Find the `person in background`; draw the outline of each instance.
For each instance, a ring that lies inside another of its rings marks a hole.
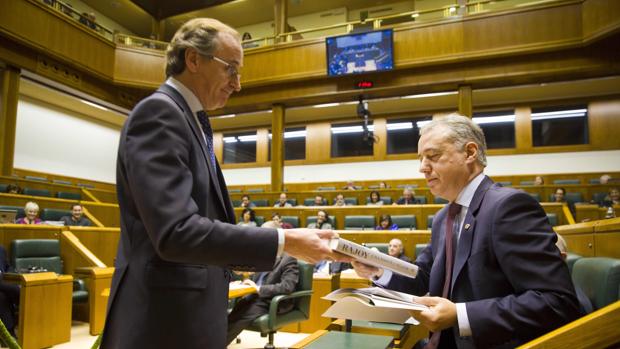
[[[253,209],[254,208],[256,207],[254,203],[250,201],[250,199],[249,195],[245,194],[242,197],[240,205],[240,207]]]
[[[379,225],[374,229],[377,230],[398,230],[398,225],[392,222],[392,220],[391,215],[387,214],[384,214],[380,216],[379,221]]]
[[[407,205],[420,204],[420,202],[415,198],[415,194],[414,190],[410,187],[405,187],[403,190],[403,196],[394,204],[399,205]]]
[[[279,199],[274,205],[274,207],[292,207],[292,205],[288,202],[287,201],[287,194],[285,193],[281,193],[279,197]]]
[[[388,248],[388,254],[393,257],[398,258],[409,263],[412,263],[411,259],[404,254],[404,247],[402,241],[399,239],[395,238],[391,240],[390,240]]]
[[[337,194],[337,195],[334,201],[334,206],[346,206],[346,202],[345,202],[343,194]]]
[[[292,229],[293,227],[290,223],[284,222],[280,214],[276,212],[273,212],[271,216],[271,220],[266,222],[261,225],[261,227],[266,228],[273,228]]]
[[[593,307],[590,301],[581,288],[574,284],[576,294],[580,304],[582,315],[586,315],[593,312]],[[558,247],[561,256],[564,261],[568,260],[567,259],[568,250],[566,242],[561,235],[556,233],[557,237],[556,246]]]
[[[316,222],[310,223],[307,228],[315,229],[319,229],[328,230],[333,229],[332,225],[329,222],[329,216],[327,212],[328,211],[320,210],[317,213],[317,218]]]
[[[255,211],[250,208],[245,208],[242,212],[242,221],[241,221],[236,224],[240,226],[252,227],[256,227],[257,225],[255,218]]]
[[[22,190],[21,189],[18,185],[14,184],[9,184],[6,188],[5,192],[9,194],[21,194]]]
[[[91,226],[91,221],[87,218],[83,216],[83,208],[80,204],[76,203],[71,206],[71,216],[65,216],[61,217],[61,221],[63,222],[65,226]]]
[[[316,195],[314,199],[314,206],[324,206],[325,204],[324,198],[320,195]]]
[[[379,183],[379,189],[388,189],[389,187],[386,183],[382,181],[382,182]]]
[[[542,176],[536,176],[534,181],[534,185],[541,186],[539,185],[544,185],[544,180]]]
[[[603,207],[612,207],[615,205],[620,205],[620,191],[618,188],[614,187],[615,188],[610,188],[608,192],[608,195],[603,199],[602,204]]]
[[[18,224],[42,224],[42,220],[41,219],[37,217],[39,212],[39,207],[37,203],[33,202],[27,202],[24,208],[24,211],[26,216],[21,218],[17,219],[15,223]]]
[[[250,33],[248,32],[244,32],[242,36],[242,46],[244,49],[248,49],[258,47],[259,45],[258,41],[246,42],[253,39]]]
[[[612,179],[612,177],[611,176],[607,174],[602,174],[599,180],[600,184],[608,184]]]
[[[369,206],[382,206],[384,203],[381,199],[380,195],[378,191],[371,191],[369,199],[371,200],[366,204]]]
[[[357,190],[357,188],[355,186],[353,181],[352,180],[348,180],[346,183],[346,185],[341,189],[346,190]]]
[[[568,202],[566,199],[566,191],[563,187],[558,187],[554,192],[553,199],[555,200],[552,202],[562,203],[566,203],[568,206],[571,213],[573,217],[576,217],[576,211],[575,206],[573,202]]]

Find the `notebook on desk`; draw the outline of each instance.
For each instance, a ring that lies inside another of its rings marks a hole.
[[[14,223],[16,218],[17,212],[14,210],[10,210],[0,209],[0,224],[7,223]]]

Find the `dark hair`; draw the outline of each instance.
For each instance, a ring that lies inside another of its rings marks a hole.
[[[323,210],[319,210],[318,212],[317,210],[317,217],[319,212],[323,212],[325,215],[325,221],[324,221],[320,224],[321,225],[317,224],[317,228],[320,229],[321,229],[324,223],[328,223],[329,221],[329,215],[327,211]],[[318,220],[316,221],[318,222]]]
[[[242,212],[242,213],[241,217],[243,221],[243,216],[244,216],[246,212],[250,214],[250,221],[255,222],[255,214],[254,210],[253,210],[249,208],[245,208]]]
[[[381,201],[381,197],[378,191],[371,191],[370,194],[370,201],[371,203],[375,203],[375,200],[374,202],[373,199],[373,194],[376,194],[377,198],[377,201],[376,202]]]
[[[249,201],[250,197],[250,196],[246,194],[244,194],[241,198],[243,201],[243,198],[248,198]]]
[[[71,204],[70,208],[72,211],[75,206],[80,206],[82,208],[84,207],[79,203],[74,203],[72,204]]]
[[[18,185],[14,184],[10,184],[8,185],[7,186],[5,192],[8,193],[12,192],[10,191],[15,191],[19,194],[21,194],[22,190],[21,189]]]
[[[392,226],[393,224],[392,220],[391,215],[387,214],[382,214],[384,215],[381,215],[379,220],[379,224],[384,221],[387,220],[389,224],[388,227],[388,228]]]
[[[559,190],[562,190],[563,193],[565,196],[566,192],[565,188],[561,187],[559,187],[555,189],[554,194]]]

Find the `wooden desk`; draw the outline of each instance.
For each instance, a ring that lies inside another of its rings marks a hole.
[[[251,294],[256,293],[256,289],[254,287],[247,285],[240,285],[236,286],[231,284],[229,287],[229,291],[228,298],[230,299],[242,297]]]
[[[363,288],[370,287],[371,283],[370,280],[363,278],[359,277],[355,272],[344,272],[340,274],[340,288]]]
[[[320,330],[290,347],[293,349],[299,349],[303,348],[310,349],[320,349],[324,348],[329,349],[333,348],[346,349],[385,349],[393,347],[393,337],[380,335],[375,335],[355,333],[345,332]]]
[[[73,278],[69,275],[60,275],[50,272],[43,273],[23,274],[6,273],[4,277],[4,281],[21,284],[20,301],[18,341],[22,349],[39,349],[70,341],[71,326]]]
[[[88,321],[90,326],[89,331],[91,335],[97,335],[101,333],[104,327],[112,278],[114,271],[113,267],[102,268],[98,267],[88,267],[86,268],[77,268],[74,272],[75,276],[83,280],[89,293],[88,302],[86,306],[80,305],[76,306],[74,313],[76,318],[84,321]]]
[[[331,306],[332,302],[322,299],[325,295],[339,288],[339,275],[314,274],[313,277],[313,286],[312,284],[313,293],[311,297],[310,314],[309,319],[300,323],[299,326],[299,332],[306,333],[311,333],[328,327],[332,320],[329,318],[323,317],[322,314]]]

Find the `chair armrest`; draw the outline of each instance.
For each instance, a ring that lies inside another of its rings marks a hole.
[[[73,291],[87,291],[86,286],[83,280],[81,279],[73,279]]]
[[[302,291],[297,291],[287,295],[278,295],[273,297],[270,304],[269,311],[269,317],[268,324],[270,328],[273,328],[276,319],[278,306],[281,301],[294,298],[298,298],[311,296],[313,294],[313,290],[300,290]]]

